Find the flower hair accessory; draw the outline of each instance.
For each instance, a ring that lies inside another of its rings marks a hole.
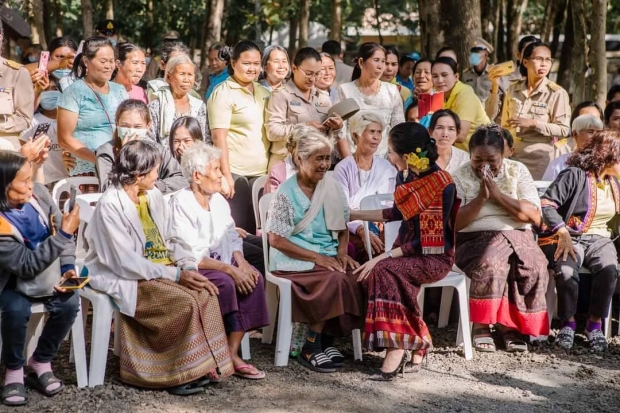
[[[429,168],[429,159],[425,156],[427,155],[427,151],[422,152],[421,148],[416,148],[415,153],[413,152],[409,153],[406,157],[407,165],[408,165],[421,170]]]

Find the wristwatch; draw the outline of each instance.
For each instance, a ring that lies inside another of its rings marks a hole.
[[[386,257],[389,258],[393,258],[393,255],[391,250],[389,250],[385,252]]]

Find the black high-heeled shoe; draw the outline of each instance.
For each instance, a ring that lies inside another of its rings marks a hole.
[[[395,370],[391,372],[386,372],[380,371],[380,372],[369,377],[369,380],[378,381],[392,381],[396,377],[399,372],[401,373],[401,377],[404,377],[404,368],[407,361],[408,357],[407,351],[404,351],[401,361]]]
[[[423,362],[427,368],[428,364],[428,350],[424,349],[426,350],[420,350],[422,358],[418,363],[413,362],[413,351],[411,354],[411,359],[406,364],[404,370],[405,373],[417,373],[421,370]]]

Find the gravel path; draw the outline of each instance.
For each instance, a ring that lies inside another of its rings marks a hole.
[[[454,346],[456,325],[443,329],[431,329],[436,347],[429,357],[429,364],[420,373],[407,375],[388,384],[367,381],[368,374],[381,366],[381,354],[366,352],[362,363],[350,360],[340,372],[330,375],[310,372],[294,361],[284,368],[273,367],[273,346],[261,344],[256,338],[251,340],[252,362],[267,372],[267,379],[256,382],[232,377],[220,384],[208,387],[204,394],[186,397],[172,396],[165,392],[140,390],[125,386],[118,379],[118,360],[109,352],[106,384],[95,389],[77,389],[73,367],[68,361],[69,345],[65,342],[55,366],[56,373],[67,381],[67,390],[50,400],[30,390],[29,406],[19,408],[0,407],[0,412],[169,412],[173,413],[214,411],[221,412],[409,412],[427,411],[440,412],[570,412],[618,412],[620,408],[620,337],[615,337],[604,354],[591,354],[583,345],[582,335],[576,348],[569,353],[546,344],[535,347],[530,353],[515,355],[500,351],[494,354],[476,354],[474,360],[465,361],[460,350]],[[342,341],[341,346],[348,354],[352,354],[350,342]]]

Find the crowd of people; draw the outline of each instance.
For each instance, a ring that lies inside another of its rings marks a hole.
[[[493,46],[477,38],[462,79],[455,50],[444,46],[432,60],[373,43],[362,43],[352,66],[346,65],[340,43],[328,40],[319,51],[305,46],[291,56],[277,44],[262,50],[248,39],[231,46],[216,43],[208,51],[209,72],[200,73],[176,32],[165,33],[161,55],[148,62],[143,47],[117,40],[113,21],[108,23],[80,46],[67,36],[50,41],[47,69],[33,61],[24,66],[0,57],[0,270],[2,358],[6,368],[2,401],[6,406],[27,404],[26,384],[51,397],[65,387],[50,366],[79,309],[77,292],[59,287],[62,281],[76,277],[74,235],[79,225],[79,206],[63,213],[49,194],[55,183],[69,177],[95,176],[99,183],[79,186],[80,191],[101,194],[83,237],[88,253],[80,273],[91,277],[88,287],[110,296],[121,315],[115,319],[120,345],[120,379],[127,384],[185,395],[197,393],[231,375],[252,380],[265,379],[266,373],[239,357],[243,335],[269,325],[264,272],[290,281],[297,361],[311,370],[331,374],[346,363],[334,340],[361,328],[363,348],[374,351],[386,350],[383,366],[371,379],[390,382],[400,370],[417,372],[433,343],[417,298],[421,285],[441,280],[457,265],[471,281],[469,300],[475,350],[495,353],[498,340],[507,352],[527,352],[529,336],[547,336],[551,332],[546,300],[550,277],[555,279],[561,328],[554,341],[568,350],[574,346],[578,300],[589,303],[585,331],[592,351],[606,350],[607,342],[601,327],[616,288],[618,262],[615,244],[620,213],[620,86],[611,87],[605,109],[592,102],[570,102],[568,93],[548,78],[554,60],[549,47],[531,35],[520,40],[514,73],[502,74],[490,62]],[[42,301],[50,314],[34,354],[27,361],[23,355],[30,309],[31,302]],[[266,263],[251,196],[256,180],[267,175],[263,192],[273,197],[263,228],[270,246]],[[393,194],[393,205],[380,210],[359,210],[363,198],[378,194]],[[385,222],[402,221],[395,244],[386,251]],[[443,98],[442,109],[420,112],[421,104],[439,92]],[[358,108],[350,118],[329,110],[342,101]],[[592,274],[588,297],[580,287],[582,266]],[[56,280],[42,295],[31,291],[48,279]],[[535,180],[550,181],[542,197]],[[33,372],[23,377],[25,363]]]

